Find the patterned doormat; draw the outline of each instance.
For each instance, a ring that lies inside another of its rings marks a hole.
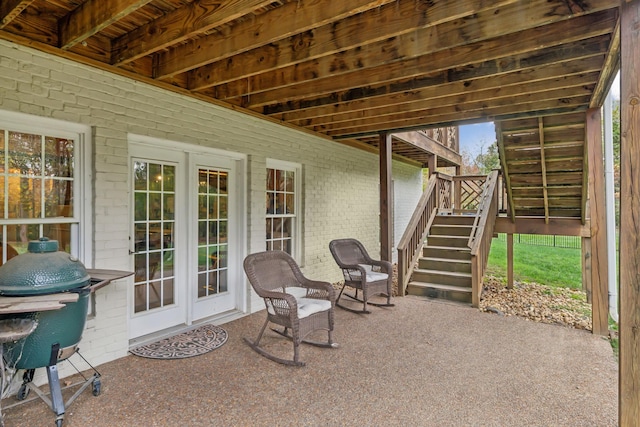
[[[180,334],[163,339],[159,341],[137,347],[130,350],[132,354],[146,358],[163,359],[178,359],[191,357],[203,354],[211,351],[223,345],[227,340],[227,332],[221,327],[207,324]]]

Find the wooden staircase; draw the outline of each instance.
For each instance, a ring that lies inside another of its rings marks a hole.
[[[457,215],[441,214],[435,216],[422,251],[422,255],[418,260],[418,266],[414,269],[407,287],[407,294],[471,304],[472,300],[472,279],[471,250],[468,245],[470,235],[476,217],[472,215]]]

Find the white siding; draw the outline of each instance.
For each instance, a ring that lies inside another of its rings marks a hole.
[[[254,117],[197,100],[4,41],[0,41],[0,109],[20,112],[89,125],[93,130],[94,164],[93,202],[94,208],[93,260],[83,260],[89,267],[132,270],[129,252],[129,222],[128,139],[130,133],[227,150],[247,154],[247,248],[249,252],[265,250],[265,186],[267,157],[302,164],[303,186],[302,244],[304,271],[309,277],[336,282],[341,276],[328,250],[328,244],[331,239],[349,236],[361,240],[374,257],[379,255],[378,159],[375,155]],[[126,355],[128,348],[127,292],[130,278],[112,284],[96,293],[96,317],[89,319],[80,348],[87,359],[97,365]],[[395,230],[396,241],[402,234],[402,224],[406,224],[420,192],[419,168],[394,162],[396,192],[395,201],[398,224]],[[249,307],[255,311],[265,307],[253,297]]]

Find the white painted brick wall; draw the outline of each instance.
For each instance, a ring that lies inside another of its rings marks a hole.
[[[378,160],[375,155],[292,129],[79,64],[0,40],[0,109],[59,119],[92,126],[93,132],[94,176],[94,206],[93,265],[103,268],[132,269],[128,242],[129,234],[128,133],[131,133],[248,154],[247,169],[247,216],[246,247],[248,252],[264,250],[266,157],[302,164],[303,171],[303,260],[305,275],[315,279],[338,281],[342,277],[328,250],[328,242],[333,238],[352,237],[360,239],[375,258],[379,252]],[[100,290],[96,295],[96,315],[88,321],[81,345],[84,355],[92,362],[98,364],[126,355],[128,347],[128,289],[131,279],[125,279]],[[396,219],[406,224],[411,213],[404,208],[414,206],[420,192],[419,169],[394,162]],[[248,294],[249,309],[262,309],[263,305]],[[402,235],[397,226],[395,231],[396,241]]]

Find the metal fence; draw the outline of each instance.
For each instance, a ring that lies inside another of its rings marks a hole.
[[[514,243],[541,246],[555,247],[577,249],[581,249],[581,238],[578,236],[543,235],[521,234],[514,234]],[[497,238],[502,242],[506,242],[506,233],[499,233]]]

